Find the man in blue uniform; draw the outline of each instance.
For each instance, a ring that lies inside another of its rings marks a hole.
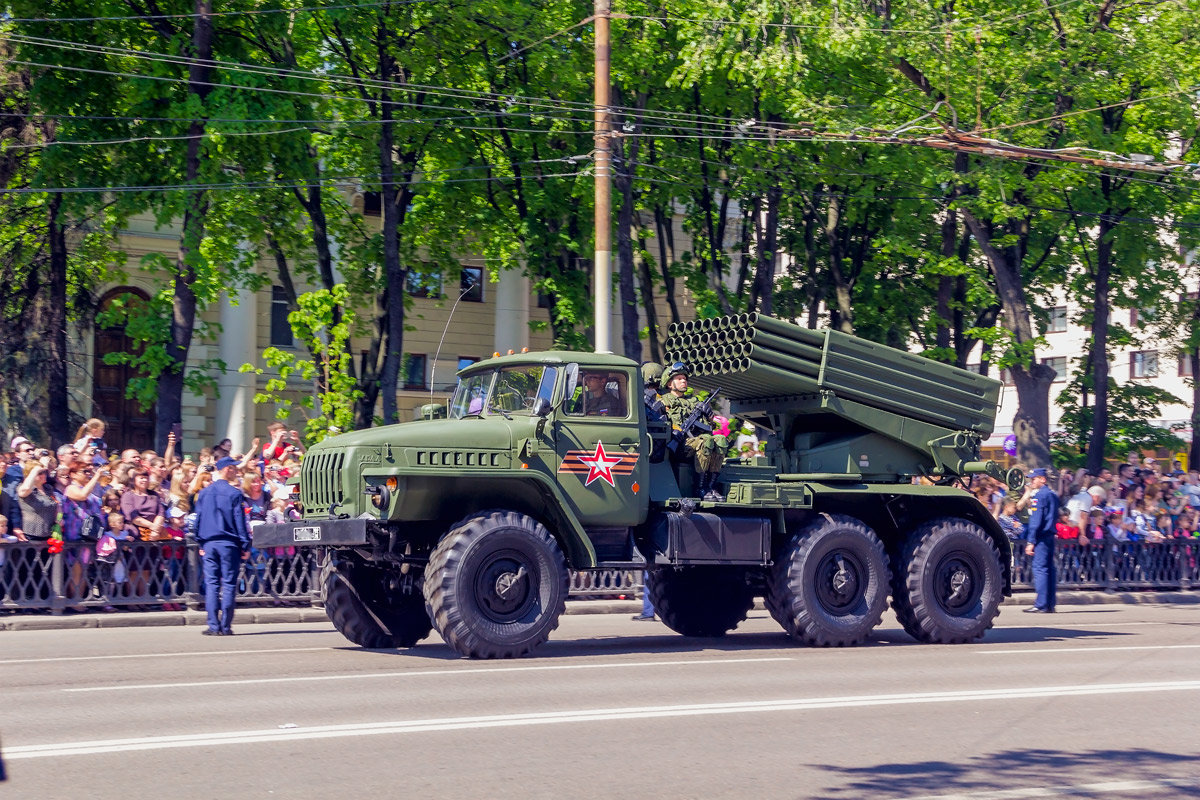
[[[1026,542],[1026,554],[1033,556],[1032,567],[1036,597],[1036,604],[1023,610],[1028,613],[1051,613],[1055,612],[1057,575],[1054,560],[1055,530],[1060,504],[1058,496],[1047,486],[1048,470],[1044,468],[1035,468],[1029,472],[1029,483],[1026,492],[1030,514],[1025,534]]]
[[[198,494],[196,502],[196,529],[203,559],[207,621],[208,625],[203,635],[232,635],[231,623],[234,610],[239,562],[249,557],[250,537],[247,522],[246,498],[237,484],[238,461],[227,456],[217,461],[215,467],[216,474],[213,483]]]

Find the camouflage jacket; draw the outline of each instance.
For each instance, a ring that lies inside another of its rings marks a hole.
[[[665,412],[674,429],[681,430],[684,422],[702,401],[690,392],[682,397],[677,396],[670,391],[661,396]],[[712,423],[711,415],[703,421]]]

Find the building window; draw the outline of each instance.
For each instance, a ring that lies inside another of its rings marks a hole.
[[[270,345],[278,347],[294,347],[294,341],[292,329],[288,320],[289,310],[288,296],[282,287],[273,286],[270,316]]]
[[[423,265],[423,268],[409,269],[406,274],[406,291],[410,297],[419,298],[441,299],[442,295],[442,281],[440,272],[430,269],[431,265]]]
[[[420,390],[428,388],[427,379],[427,356],[423,354],[408,354],[404,366],[404,390]]]
[[[1191,378],[1193,374],[1192,372],[1190,355],[1186,352],[1179,355],[1178,360],[1178,376]]]
[[[380,217],[382,208],[380,192],[365,192],[363,195],[363,216]]]
[[[1149,324],[1155,321],[1156,317],[1156,311],[1155,306],[1151,305],[1140,309],[1130,309],[1130,325],[1135,326]]]
[[[1047,333],[1064,332],[1067,330],[1067,308],[1064,306],[1058,306],[1050,309],[1047,329]]]
[[[1054,382],[1063,382],[1067,380],[1067,361],[1066,357],[1051,357],[1043,359],[1042,364],[1050,367],[1055,370]]]
[[[1130,378],[1153,378],[1158,377],[1158,351],[1139,351],[1131,353],[1130,358]]]
[[[460,289],[462,300],[468,302],[483,302],[483,267],[467,267],[463,266],[461,270]]]

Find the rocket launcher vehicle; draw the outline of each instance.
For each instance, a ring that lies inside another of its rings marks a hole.
[[[919,475],[939,482],[972,474],[988,474],[1018,489],[1024,482],[1020,469],[1005,470],[993,461],[980,461],[980,445],[993,431],[1001,383],[994,379],[830,329],[813,330],[760,314],[751,313],[672,324],[664,344],[668,363],[682,361],[691,368],[690,385],[710,391],[720,387],[730,402],[730,413],[775,431],[778,440],[768,458],[780,471],[777,480],[852,480],[871,483],[908,481]]]

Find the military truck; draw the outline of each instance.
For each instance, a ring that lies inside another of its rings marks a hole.
[[[811,330],[762,315],[746,314],[672,325],[665,343],[670,359],[689,363],[693,387],[721,391],[733,414],[772,431],[764,456],[726,462],[719,477],[722,500],[694,498],[692,463],[672,457],[670,424],[646,412],[639,365],[616,355],[560,351],[509,353],[461,369],[446,419],[429,419],[338,435],[309,449],[298,482],[303,520],[255,529],[255,545],[322,548],[324,606],[338,630],[361,647],[411,647],[435,628],[454,651],[475,658],[522,657],[548,639],[565,608],[570,570],[646,567],[648,592],[663,623],[684,636],[719,637],[743,622],[758,596],[792,639],[811,646],[860,644],[881,621],[889,600],[903,628],[921,642],[954,643],[976,640],[990,628],[1011,585],[1009,542],[985,508],[960,485],[966,476],[982,472],[1020,487],[1024,476],[979,459],[979,446],[994,424],[999,382],[832,330]]]

